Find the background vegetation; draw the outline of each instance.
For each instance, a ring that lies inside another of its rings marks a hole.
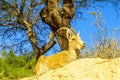
[[[0,58],[0,80],[15,80],[22,77],[29,76],[34,74],[34,69],[33,71],[35,64],[35,58],[31,59],[30,58],[31,53],[25,53],[24,55],[20,56],[16,56],[14,52],[12,51],[14,50],[10,50],[10,52],[8,52],[5,50],[1,52],[0,55],[1,55]]]
[[[120,27],[116,28],[109,28],[106,26],[104,18],[102,16],[101,12],[97,11],[99,12],[95,12],[89,13],[94,16],[95,20],[95,24],[98,29],[98,33],[97,31],[94,35],[95,40],[94,44],[92,48],[92,52],[90,54],[89,50],[86,49],[85,51],[86,57],[94,57],[96,58],[97,57],[110,59],[108,58],[116,58],[120,57],[120,39],[117,37]]]

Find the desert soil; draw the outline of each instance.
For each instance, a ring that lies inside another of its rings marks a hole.
[[[51,70],[43,74],[38,76],[28,77],[27,77],[19,80],[120,80],[120,58],[110,59],[93,58],[92,58],[82,58],[84,59],[80,59],[72,62],[62,68],[57,69],[53,70]]]

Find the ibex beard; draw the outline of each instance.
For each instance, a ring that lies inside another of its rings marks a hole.
[[[39,75],[40,73],[40,76],[43,72],[44,73],[49,70],[58,68],[62,67],[71,62],[77,59],[77,55],[75,50],[77,49],[81,49],[85,47],[85,44],[84,43],[79,36],[79,34],[76,34],[72,36],[69,40],[68,46],[68,50],[64,50],[56,54],[54,54],[50,56],[46,56],[42,55],[38,60],[36,64],[35,71],[35,75]]]

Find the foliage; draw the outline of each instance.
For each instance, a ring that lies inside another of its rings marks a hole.
[[[21,56],[16,56],[14,52],[13,51],[12,49],[8,54],[5,50],[1,53],[0,62],[1,62],[0,67],[0,79],[5,80],[11,80],[12,78],[12,80],[27,76],[34,74],[33,73],[34,66],[35,62],[35,58],[31,59],[30,60],[30,56],[29,55],[27,55],[31,53],[27,53]]]
[[[120,49],[118,41],[111,38],[109,38],[102,40],[100,43],[96,42],[96,44],[93,51],[94,51],[93,54],[94,57],[109,58],[115,58],[120,57]]]
[[[96,39],[94,43],[94,46],[92,47],[93,49],[92,50],[92,54],[89,50],[89,49],[86,48],[84,51],[85,55],[85,57],[89,58],[93,57],[94,58],[99,58],[97,57],[104,58],[108,58],[106,59],[112,58],[116,58],[120,57],[120,45],[119,40],[115,39],[117,38],[110,37],[106,37],[106,35],[103,39],[99,39],[101,38],[97,36],[99,35],[96,35]]]

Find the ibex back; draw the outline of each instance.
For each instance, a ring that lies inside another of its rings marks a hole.
[[[47,57],[43,55],[38,59],[35,69],[35,73],[36,75],[41,74],[51,69],[54,69],[62,67],[71,62],[77,59],[77,55],[75,51],[76,49],[80,49],[84,48],[85,44],[84,43],[79,36],[80,35],[76,35],[76,34],[72,36],[69,40],[68,46],[68,50],[64,50],[58,53]]]

